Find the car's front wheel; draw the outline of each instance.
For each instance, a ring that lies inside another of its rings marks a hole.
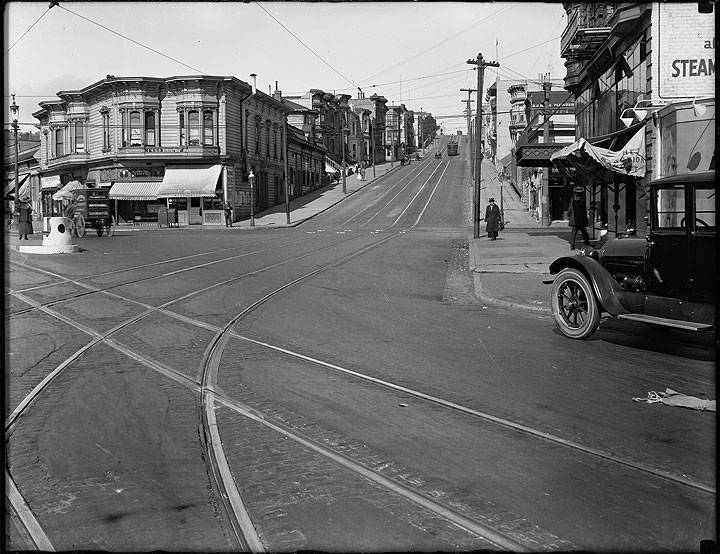
[[[560,272],[553,282],[551,302],[553,316],[559,330],[568,337],[576,339],[584,339],[592,335],[598,329],[600,318],[600,309],[591,285],[585,275],[579,270],[572,268],[566,268]]]

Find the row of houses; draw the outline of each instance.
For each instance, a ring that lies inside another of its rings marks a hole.
[[[375,93],[366,99],[361,91],[357,98],[312,89],[302,96],[283,96],[276,84],[274,93],[258,91],[254,74],[250,84],[231,76],[118,77],[111,75],[80,90],[60,91],[56,100],[42,101],[34,114],[40,134],[39,144],[19,150],[20,199],[30,199],[36,218],[57,214],[62,208],[52,195],[72,180],[86,187],[108,188],[119,221],[152,220],[163,207],[177,210],[179,225],[220,225],[223,202],[230,202],[234,220],[248,217],[252,207],[258,212],[285,201],[285,186],[291,199],[328,184],[345,164],[374,164],[397,160],[417,149],[414,113],[403,105],[389,105],[387,99]],[[14,154],[5,157],[6,196],[15,189]]]
[[[665,3],[661,2],[594,3],[565,2],[566,26],[561,37],[561,51],[567,73],[561,81],[542,76],[536,81],[497,81],[486,91],[491,113],[483,120],[485,149],[501,174],[518,189],[529,212],[545,225],[562,218],[569,202],[569,192],[578,184],[585,189],[594,236],[605,228],[612,234],[645,231],[647,223],[644,218],[649,209],[646,185],[653,180],[674,176],[703,174],[715,170],[715,4],[710,2]],[[596,160],[576,145],[582,138],[589,145],[616,153],[624,163],[613,166],[606,160]]]

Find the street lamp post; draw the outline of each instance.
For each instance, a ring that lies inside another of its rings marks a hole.
[[[371,159],[373,175],[373,179],[377,178],[376,177],[375,160],[374,137],[374,131],[372,122],[373,120],[371,117],[369,122],[370,136],[370,146],[369,148]]]
[[[345,127],[342,130],[343,135],[342,136],[342,167],[341,166],[342,172],[342,190],[343,194],[346,194],[346,172],[345,149]]]
[[[254,215],[254,183],[255,177],[252,171],[251,171],[248,176],[250,188],[250,226],[255,226]]]
[[[19,108],[15,102],[15,94],[12,94],[12,103],[10,107],[12,122],[11,126],[13,130],[14,136],[15,162],[14,166],[15,178],[15,202],[16,208],[19,203],[19,155],[18,138],[19,122],[18,124],[19,116]]]
[[[424,143],[422,119],[423,113],[423,109],[421,106],[419,116],[419,133],[421,148],[421,157],[424,157]]]

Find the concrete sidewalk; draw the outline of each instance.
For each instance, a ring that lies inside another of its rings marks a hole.
[[[550,287],[541,281],[551,278],[548,267],[557,257],[574,254],[569,248],[568,241],[556,235],[567,229],[568,235],[570,231],[565,222],[555,222],[551,228],[541,226],[527,211],[516,191],[508,183],[498,180],[494,164],[483,159],[481,171],[481,210],[483,214],[489,197],[494,197],[496,204],[502,203],[505,221],[505,230],[500,232],[497,240],[491,241],[484,235],[485,224],[481,221],[481,238],[476,239],[471,235],[469,241],[469,268],[473,276],[476,296],[485,303],[540,313],[550,313]]]

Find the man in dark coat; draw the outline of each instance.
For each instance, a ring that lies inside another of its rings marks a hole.
[[[225,223],[226,227],[232,227],[232,207],[229,201],[226,200],[223,205],[224,214],[225,218]]]
[[[573,194],[568,214],[569,224],[572,228],[570,243],[570,249],[575,250],[575,243],[578,231],[581,232],[585,245],[590,245],[590,240],[586,229],[588,222],[585,198],[585,192],[583,187],[574,187]]]
[[[486,225],[486,230],[491,241],[492,240],[496,240],[500,226],[500,221],[501,217],[499,208],[495,203],[494,198],[489,198],[489,203],[486,209],[485,217]]]

